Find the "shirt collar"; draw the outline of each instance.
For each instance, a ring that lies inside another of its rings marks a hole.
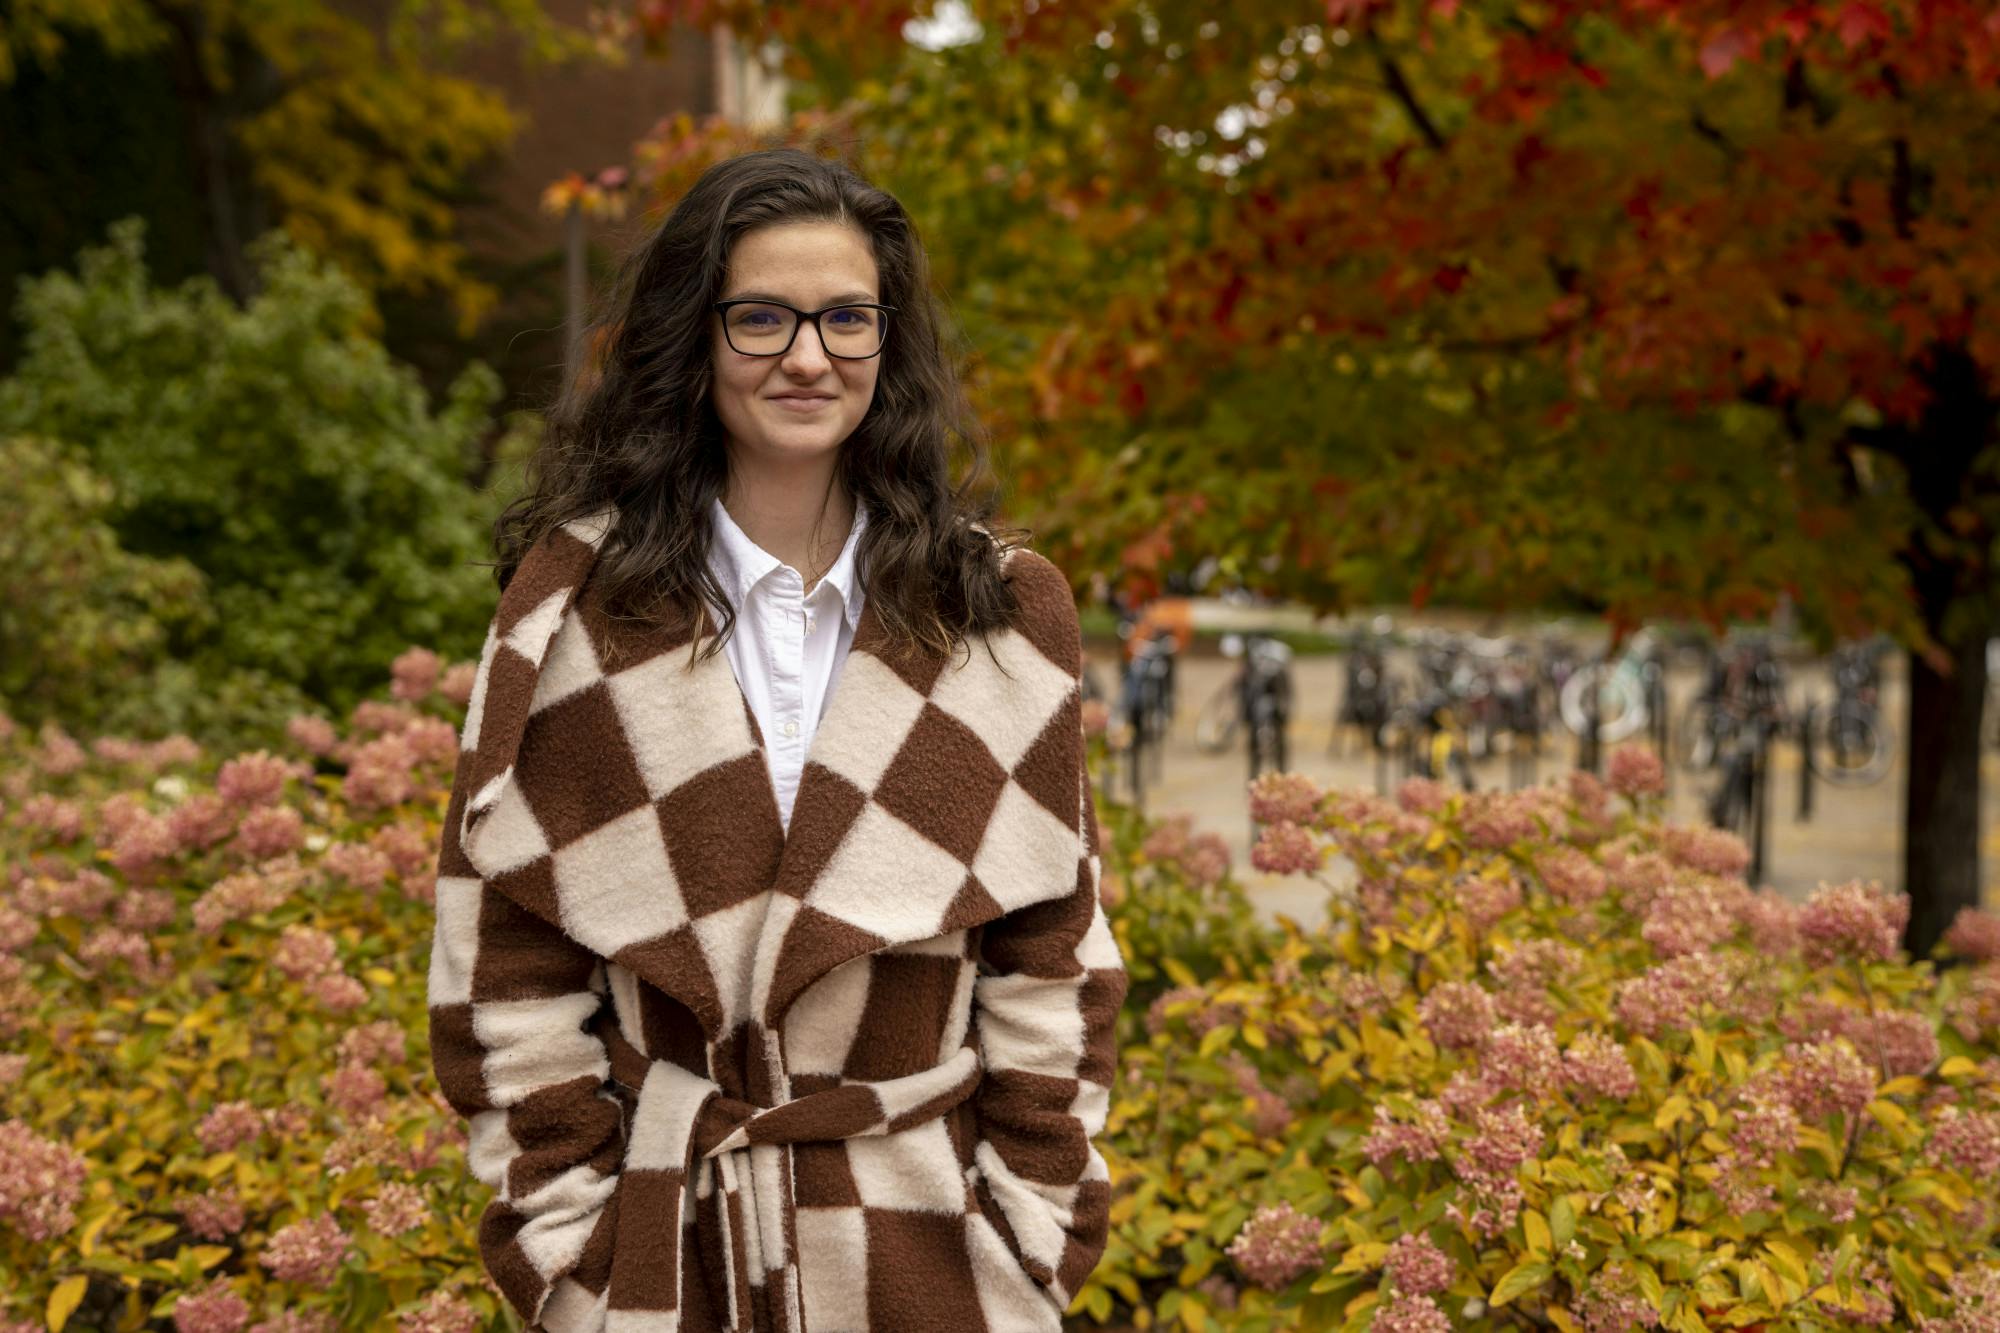
[[[710,504],[714,537],[710,546],[710,565],[722,587],[732,600],[732,609],[739,611],[752,588],[783,565],[782,561],[748,538],[717,496]],[[867,522],[867,506],[857,501],[851,529],[833,565],[821,576],[820,583],[832,586],[842,600],[843,615],[851,629],[857,625],[864,595],[858,585],[858,544]]]

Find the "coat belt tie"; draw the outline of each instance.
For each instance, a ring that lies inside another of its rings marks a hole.
[[[764,1108],[727,1094],[719,1084],[669,1060],[646,1056],[613,1023],[600,1030],[610,1055],[612,1078],[638,1095],[624,1169],[676,1170],[681,1174],[680,1205],[673,1219],[671,1298],[677,1302],[686,1271],[683,1238],[697,1200],[718,1190],[729,1333],[755,1333],[754,1309],[768,1305],[771,1333],[807,1333],[797,1258],[792,1143],[836,1141],[900,1131],[939,1117],[969,1097],[984,1072],[977,1045],[968,1043],[939,1065],[901,1077],[877,1081],[852,1080]]]

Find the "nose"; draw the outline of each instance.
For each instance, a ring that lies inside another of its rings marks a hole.
[[[786,369],[809,373],[818,373],[830,364],[832,357],[827,353],[816,321],[802,319],[792,344],[781,360]]]

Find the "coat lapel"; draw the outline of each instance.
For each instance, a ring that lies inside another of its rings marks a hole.
[[[1081,873],[1079,787],[1082,745],[1075,675],[1080,648],[1031,603],[1019,626],[974,642],[964,663],[930,651],[893,655],[870,597],[805,759],[789,832],[782,825],[757,723],[723,653],[690,664],[692,619],[632,629],[604,617],[585,586],[610,512],[563,526],[531,550],[507,588],[486,640],[468,709],[460,762],[474,765],[459,839],[469,861],[500,892],[688,1007],[712,1041],[751,1018],[776,1031],[789,1005],[818,978],[855,956],[979,925],[1027,903],[1071,894]]]

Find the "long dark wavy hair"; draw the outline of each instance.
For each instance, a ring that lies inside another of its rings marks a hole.
[[[905,207],[846,163],[795,147],[770,145],[711,165],[650,234],[626,256],[586,335],[595,353],[559,393],[527,470],[527,489],[495,521],[496,576],[503,591],[532,544],[565,522],[617,508],[593,569],[600,604],[614,617],[648,619],[678,611],[713,629],[712,654],[734,625],[735,613],[707,565],[711,502],[723,493],[728,468],[723,431],[711,399],[714,302],[722,298],[733,244],[751,229],[783,223],[830,221],[856,225],[872,246],[883,303],[895,308],[872,403],[838,450],[837,475],[870,516],[857,553],[862,588],[891,644],[948,653],[967,638],[1008,624],[1020,606],[1000,571],[1000,556],[1029,532],[990,523],[997,501],[986,436],[960,381],[955,333],[932,286],[928,258]]]

